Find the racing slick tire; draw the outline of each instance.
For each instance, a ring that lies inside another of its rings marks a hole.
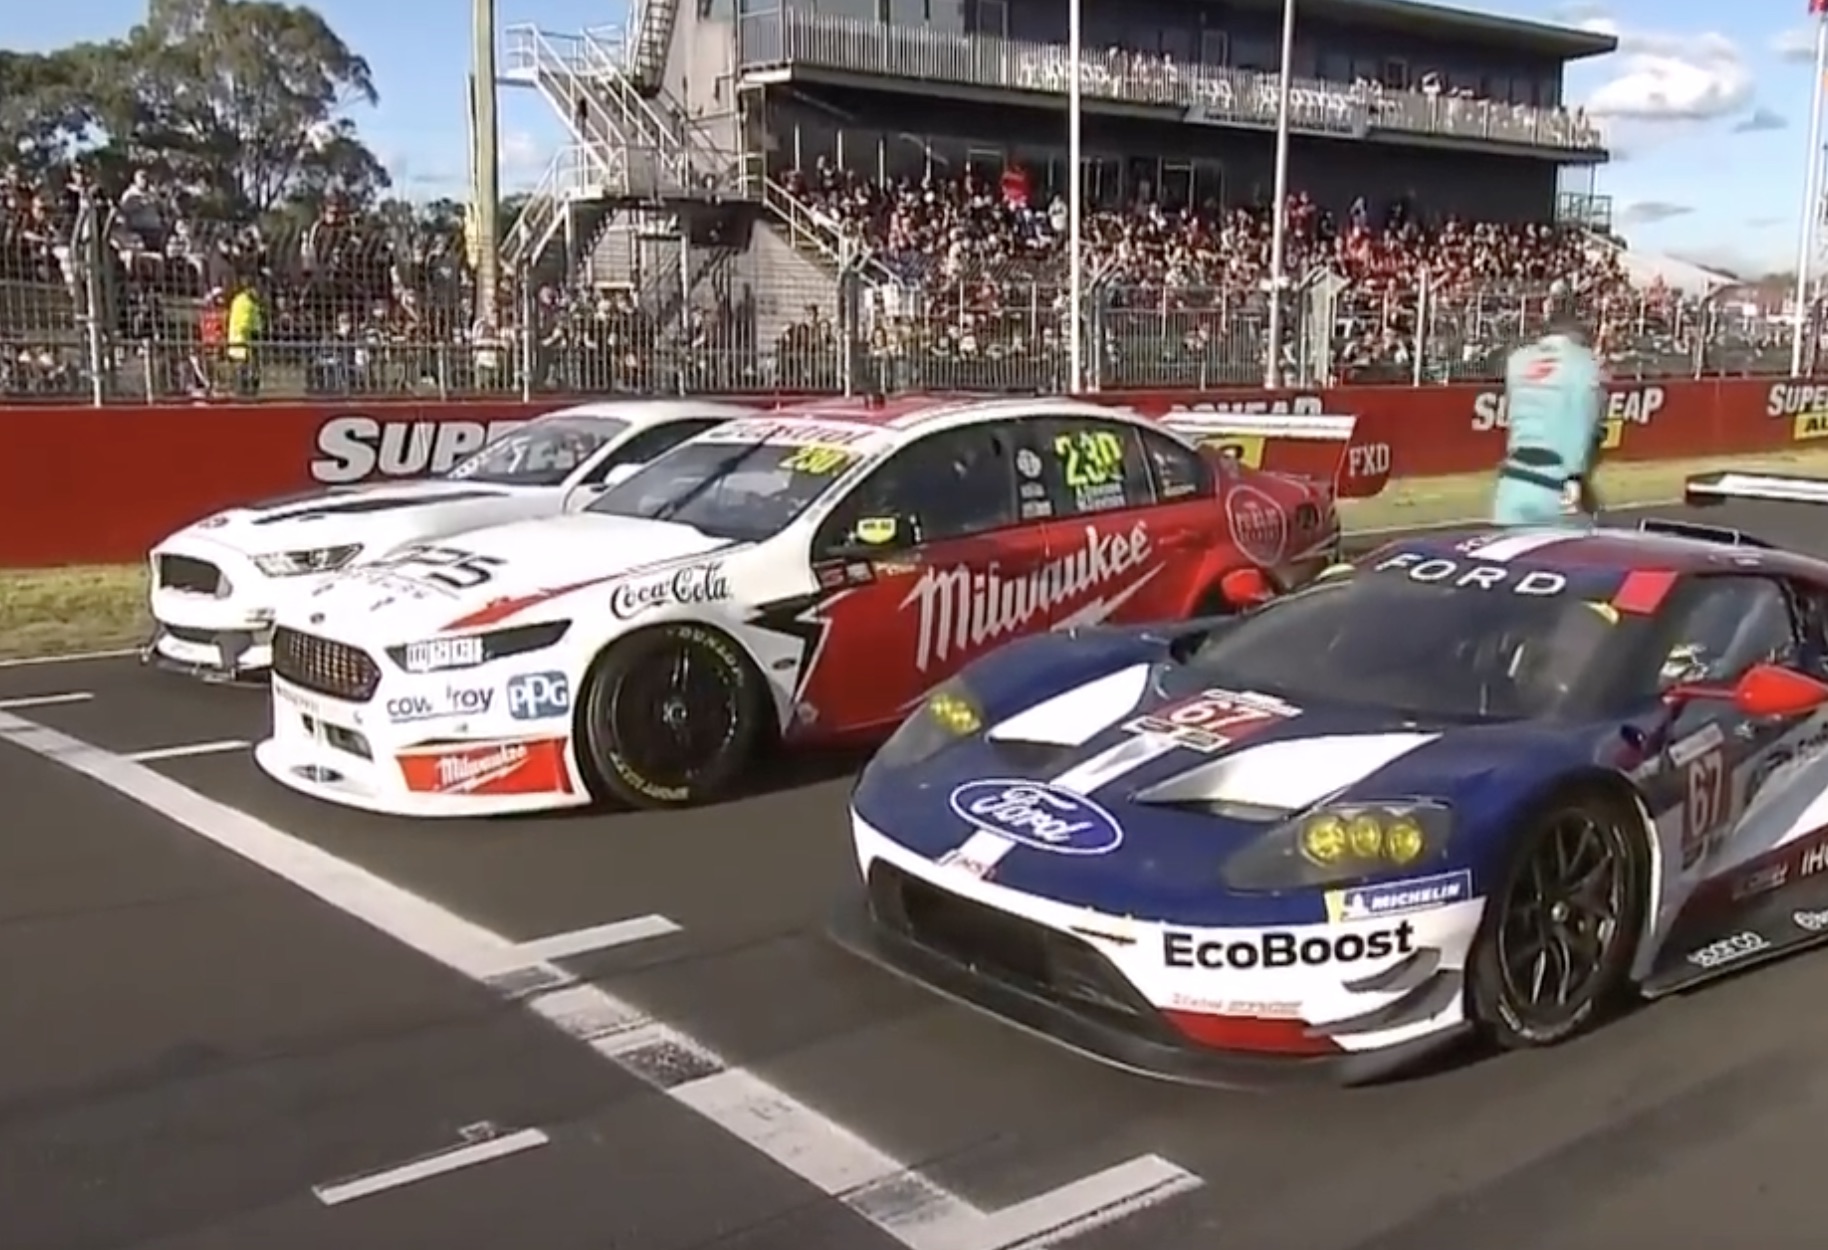
[[[1633,996],[1628,977],[1643,926],[1651,865],[1640,818],[1630,802],[1603,785],[1579,785],[1554,794],[1520,833],[1497,890],[1492,891],[1470,959],[1469,1008],[1484,1034],[1501,1049],[1521,1049],[1553,1045],[1580,1034],[1623,1008]]]
[[[590,774],[609,796],[631,807],[650,809],[686,807],[722,796],[737,782],[761,744],[769,722],[769,702],[763,679],[738,645],[723,632],[693,623],[663,625],[631,635],[607,649],[591,667],[579,712],[579,743]]]

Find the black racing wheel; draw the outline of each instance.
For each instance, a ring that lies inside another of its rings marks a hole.
[[[580,712],[580,740],[596,781],[612,796],[632,806],[651,809],[689,806],[724,795],[746,769],[765,731],[769,703],[762,679],[734,641],[716,629],[681,623],[644,630],[610,647],[592,668]]]
[[[1556,795],[1522,833],[1498,889],[1492,893],[1471,958],[1470,1004],[1477,1020],[1499,1047],[1514,1049],[1552,1045],[1581,1033],[1621,1007],[1630,998],[1629,973],[1644,920],[1650,864],[1640,818],[1628,800],[1601,787],[1582,787]]]

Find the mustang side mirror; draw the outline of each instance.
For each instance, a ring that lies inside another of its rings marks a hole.
[[[1769,663],[1754,665],[1731,687],[1694,683],[1680,684],[1665,692],[1665,701],[1675,706],[1694,700],[1730,701],[1744,715],[1760,718],[1800,716],[1828,704],[1828,684],[1790,668]]]
[[[1221,579],[1219,589],[1225,600],[1235,608],[1247,609],[1265,602],[1273,597],[1274,592],[1263,572],[1254,566],[1246,566],[1231,571]]]

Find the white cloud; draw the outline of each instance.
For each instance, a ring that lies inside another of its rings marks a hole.
[[[1753,75],[1739,46],[1727,36],[1715,32],[1676,34],[1622,28],[1611,18],[1590,17],[1578,23],[1585,29],[1617,37],[1620,50],[1598,67],[1608,76],[1585,100],[1586,110],[1594,116],[1656,122],[1708,120],[1740,113],[1750,106],[1754,91]]]
[[[1772,39],[1771,51],[1780,58],[1791,61],[1806,62],[1813,60],[1816,35],[1813,27],[1799,26],[1781,32]]]
[[[1694,210],[1688,206],[1662,201],[1635,201],[1623,209],[1620,216],[1621,222],[1626,225],[1648,225],[1691,214]]]

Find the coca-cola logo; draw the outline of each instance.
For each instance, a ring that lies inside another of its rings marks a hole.
[[[668,605],[697,606],[725,600],[730,597],[729,585],[723,573],[723,564],[719,563],[687,566],[662,576],[618,584],[611,592],[610,611],[616,619],[625,621],[652,610]]]

